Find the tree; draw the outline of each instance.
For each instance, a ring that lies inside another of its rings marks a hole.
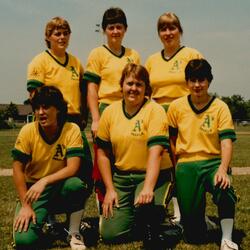
[[[17,105],[11,102],[7,107],[5,111],[4,112],[4,119],[6,119],[13,118],[14,120],[18,118],[19,113],[18,110]]]
[[[233,95],[230,97],[222,97],[222,100],[228,104],[226,105],[228,105],[232,115],[232,118],[235,120],[243,120],[247,118],[248,109],[247,108],[247,102],[245,102],[244,98],[240,95]]]

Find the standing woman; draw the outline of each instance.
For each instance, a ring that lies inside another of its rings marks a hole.
[[[159,225],[164,221],[165,215],[165,204],[172,178],[171,163],[169,157],[163,158],[162,155],[164,150],[168,145],[165,114],[162,107],[149,99],[151,92],[148,73],[146,69],[142,66],[134,64],[128,64],[124,69],[120,80],[123,96],[123,100],[115,102],[105,109],[101,117],[96,139],[98,146],[98,162],[100,170],[106,189],[105,197],[102,205],[103,213],[101,218],[100,229],[101,235],[106,242],[117,242],[131,239],[137,216],[141,217],[140,226],[144,226],[146,243],[159,246],[161,240],[159,236]],[[150,230],[151,237],[146,237]]]
[[[104,13],[102,21],[102,28],[107,40],[106,44],[96,48],[91,51],[88,58],[87,67],[83,77],[83,80],[87,82],[87,86],[88,92],[87,96],[88,106],[91,112],[92,120],[91,130],[94,138],[95,138],[99,123],[100,116],[105,107],[106,107],[115,101],[122,99],[122,94],[120,88],[119,82],[121,75],[123,69],[127,63],[139,63],[140,61],[139,54],[134,50],[123,46],[122,44],[124,36],[127,30],[127,21],[126,16],[122,9],[118,8],[109,8]],[[96,152],[96,148],[94,144],[95,154],[94,177],[97,181],[100,177],[97,165]],[[101,194],[99,191],[99,200],[102,200]],[[100,190],[98,187],[96,191]]]
[[[174,100],[190,93],[186,85],[184,70],[190,59],[202,58],[202,54],[195,49],[181,45],[181,38],[183,31],[179,18],[171,11],[160,16],[158,20],[157,27],[158,34],[163,46],[162,50],[150,56],[146,61],[145,65],[149,73],[152,90],[152,98],[158,103],[163,106],[166,112],[170,103]],[[175,221],[180,222],[180,213],[176,197],[173,197],[174,213]]]
[[[84,156],[82,161],[79,175],[88,185],[89,193],[91,193],[92,187],[92,180],[91,176],[92,168],[92,161],[91,154],[87,140],[84,131],[85,124],[86,122],[82,120],[82,115],[86,110],[86,106],[84,107],[81,99],[87,94],[80,91],[85,88],[80,84],[82,83],[83,69],[80,60],[66,51],[67,47],[68,47],[71,33],[71,29],[69,23],[61,17],[53,17],[47,24],[45,30],[45,41],[48,49],[34,57],[28,66],[27,81],[27,89],[32,97],[34,90],[42,86],[53,86],[58,88],[61,92],[68,106],[67,120],[75,123],[80,127],[84,144]]]

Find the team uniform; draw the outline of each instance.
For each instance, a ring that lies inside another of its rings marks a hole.
[[[79,59],[70,54],[66,53],[66,60],[62,63],[59,58],[55,57],[50,51],[46,50],[35,57],[28,66],[27,79],[27,90],[30,92],[35,89],[44,85],[49,86],[53,86],[57,88],[62,92],[64,99],[67,103],[68,107],[68,120],[77,124],[83,131],[83,126],[81,116],[81,91],[87,87],[82,85],[83,68]],[[84,141],[85,161],[83,163],[84,175],[90,175],[92,167],[92,161],[91,154],[87,140],[84,132],[82,131],[82,136]],[[86,179],[86,180],[91,187],[91,181]]]
[[[197,233],[197,238],[205,232],[206,228],[204,220],[205,208],[205,192],[210,192],[213,196],[213,201],[218,207],[219,214],[220,218],[233,218],[235,206],[236,198],[233,188],[230,187],[224,190],[214,185],[214,177],[221,162],[221,141],[225,139],[230,139],[234,141],[236,137],[230,112],[228,106],[222,101],[215,97],[201,110],[197,110],[192,103],[190,94],[174,101],[170,105],[167,114],[168,122],[170,130],[170,134],[177,136],[176,147],[177,162],[176,175],[177,196],[185,231],[189,238],[195,237],[195,229]]]
[[[133,63],[140,64],[140,59],[139,54],[135,50],[128,48],[122,47],[122,52],[120,56],[115,55],[109,48],[104,45],[103,46],[93,49],[90,53],[87,64],[86,71],[84,74],[83,78],[85,81],[92,82],[98,84],[99,88],[98,94],[99,102],[105,104],[110,104],[115,101],[122,99],[122,95],[120,86],[119,82],[121,77],[122,71],[127,63]]]
[[[99,110],[101,114],[106,107],[113,102],[117,101],[122,99],[122,94],[120,84],[119,84],[123,69],[129,63],[133,63],[140,64],[140,58],[138,52],[132,49],[128,48],[122,47],[122,52],[120,56],[115,55],[107,46],[103,45],[92,50],[89,55],[87,63],[86,70],[83,77],[83,81],[88,82],[92,82],[98,84],[99,88],[98,93]],[[97,164],[97,158],[96,154],[97,150],[96,144],[93,144],[95,153],[93,179],[94,178],[96,182],[96,192],[98,196],[98,200],[102,202],[104,197],[104,189],[103,185]]]
[[[21,130],[18,136],[12,153],[13,159],[22,162],[25,167],[24,171],[25,179],[28,188],[44,177],[52,174],[62,169],[66,166],[67,159],[71,157],[83,157],[84,155],[83,143],[79,127],[73,123],[65,123],[59,134],[57,136],[53,141],[48,142],[42,130],[37,122],[33,122],[24,126]],[[31,221],[27,232],[15,232],[14,237],[16,245],[31,245],[39,239],[41,231],[47,217],[48,213],[55,212],[74,212],[82,209],[84,205],[84,198],[86,194],[87,187],[85,183],[81,181],[79,177],[72,177],[48,186],[47,186],[37,201],[32,204],[32,207],[36,215],[36,225]],[[16,208],[15,216],[17,215],[21,207],[21,203],[19,201]]]
[[[150,77],[150,81],[152,89],[152,97],[156,102],[160,104],[166,109],[171,102],[176,99],[190,93],[186,85],[185,76],[185,68],[187,64],[190,60],[195,59],[202,58],[201,53],[196,50],[192,48],[182,46],[171,58],[167,59],[164,56],[164,50],[163,50],[152,55],[146,60],[145,66],[149,73]]]
[[[130,234],[135,222],[134,200],[137,196],[143,187],[146,173],[146,165],[148,152],[148,148],[155,145],[161,145],[168,148],[168,144],[165,114],[164,109],[159,105],[149,100],[145,100],[144,104],[138,112],[133,117],[126,114],[124,107],[124,101],[116,101],[105,109],[101,117],[97,135],[97,140],[98,147],[105,149],[109,149],[113,152],[114,159],[110,159],[112,166],[114,186],[118,195],[119,203],[119,208],[114,208],[114,213],[113,217],[106,220],[101,220],[100,233],[105,240],[112,240]],[[165,206],[165,202],[168,197],[170,189],[170,183],[172,180],[171,161],[166,153],[161,162],[161,171],[154,192],[154,205]]]

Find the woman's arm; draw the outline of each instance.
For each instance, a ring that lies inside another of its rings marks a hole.
[[[225,139],[221,141],[221,163],[215,175],[214,180],[215,186],[218,185],[222,188],[225,189],[230,186],[230,180],[227,173],[228,171],[229,165],[231,161],[233,149],[233,144],[231,139]]]
[[[92,118],[92,122],[91,129],[92,132],[94,137],[96,137],[96,135],[99,123],[100,116],[99,112],[98,99],[98,93],[99,85],[95,83],[89,81],[87,87],[88,85],[87,98],[88,106],[90,110]]]
[[[34,211],[32,208],[31,203],[29,203],[25,200],[25,196],[27,192],[27,188],[25,179],[24,170],[25,166],[22,162],[15,160],[13,163],[13,178],[16,189],[21,203],[21,208],[14,221],[14,229],[15,231],[19,230],[19,232],[26,231],[27,231],[29,224],[29,223],[31,219],[35,225],[36,223],[36,216]]]
[[[110,217],[108,216],[113,216],[113,205],[114,205],[119,208],[118,200],[118,196],[116,192],[113,184],[111,168],[110,157],[110,152],[99,147],[97,151],[98,155],[98,164],[101,175],[106,188],[106,191],[102,207],[103,207],[103,216],[106,218]]]
[[[134,204],[136,205],[140,205],[145,204],[152,202],[154,195],[154,188],[156,184],[159,175],[160,169],[161,155],[162,157],[163,147],[160,145],[155,145],[151,147],[150,147],[148,151],[148,156],[146,168],[146,175],[143,188],[136,199]]]
[[[33,184],[27,192],[24,198],[27,203],[31,203],[35,201],[39,198],[41,194],[44,190],[46,186],[68,178],[76,175],[80,167],[81,158],[79,157],[72,157],[67,159],[67,166],[54,173],[44,177],[39,180],[34,184]]]

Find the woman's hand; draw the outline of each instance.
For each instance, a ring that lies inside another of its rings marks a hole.
[[[103,214],[104,218],[113,217],[113,206],[118,207],[119,207],[118,200],[118,196],[115,190],[107,190],[105,196],[102,207],[103,209]]]
[[[138,206],[151,203],[152,202],[154,197],[154,193],[152,189],[144,187],[139,194],[136,199],[134,205],[137,206]]]
[[[217,184],[220,188],[225,189],[229,187],[230,187],[230,179],[226,171],[220,166],[217,171],[214,177],[214,181],[215,187]]]
[[[91,131],[93,139],[93,141],[96,137],[99,124],[99,120],[97,121],[93,121],[91,125]]]
[[[47,184],[45,178],[43,178],[41,179],[32,185],[25,195],[24,200],[27,203],[32,203],[38,200],[41,194],[44,190]]]
[[[29,225],[31,219],[33,223],[36,224],[36,216],[34,211],[31,206],[27,204],[27,205],[22,206],[19,212],[14,221],[14,230],[16,231],[23,232],[21,231],[27,232]]]

